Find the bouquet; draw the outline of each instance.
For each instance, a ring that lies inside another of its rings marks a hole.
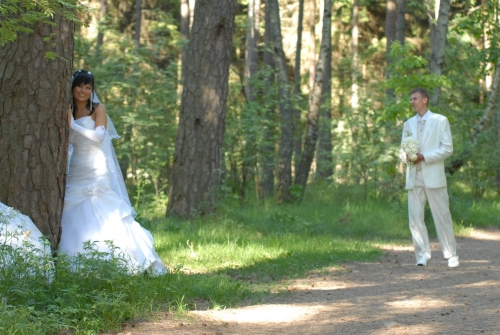
[[[406,162],[410,167],[413,163],[417,158],[417,154],[419,151],[420,146],[420,142],[415,138],[411,136],[409,136],[404,139],[401,146],[402,146],[403,151],[408,155],[409,161],[407,160]]]

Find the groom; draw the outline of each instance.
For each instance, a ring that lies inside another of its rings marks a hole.
[[[416,160],[407,167],[406,180],[406,188],[408,192],[408,202],[409,224],[412,236],[417,265],[425,267],[431,257],[431,253],[428,235],[424,220],[424,208],[426,200],[428,201],[434,221],[444,258],[448,260],[448,267],[458,267],[459,263],[456,253],[456,243],[453,230],[451,214],[449,208],[449,199],[447,191],[447,184],[444,165],[444,160],[453,154],[453,145],[449,122],[445,116],[433,113],[428,108],[429,94],[424,88],[416,88],[410,94],[412,107],[417,114],[404,123],[403,134],[403,140],[407,137],[412,136],[420,141],[420,149]],[[399,157],[405,162],[410,160],[401,148]]]

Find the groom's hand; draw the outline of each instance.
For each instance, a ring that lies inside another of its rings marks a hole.
[[[417,159],[412,163],[416,164],[421,163],[419,162],[425,161],[425,156],[424,158],[423,154],[419,153],[417,153]]]

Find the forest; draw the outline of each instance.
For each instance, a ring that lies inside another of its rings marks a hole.
[[[187,71],[201,71],[205,59],[218,57],[215,49],[203,54],[199,49],[216,47],[200,44],[189,51],[190,31],[196,23],[194,3],[187,1],[106,1],[84,3],[65,16],[74,27],[74,52],[72,69],[90,69],[97,79],[96,90],[122,137],[115,145],[129,191],[138,210],[159,215],[169,207],[168,215],[190,216],[214,211],[219,198],[234,197],[242,204],[249,202],[299,203],[306,194],[306,184],[324,181],[333,185],[355,185],[364,187],[364,197],[394,198],[403,191],[403,166],[397,159],[402,122],[413,114],[408,99],[410,89],[421,86],[432,92],[430,109],[448,117],[452,125],[455,153],[447,164],[448,175],[458,180],[478,199],[489,193],[499,193],[500,179],[496,157],[498,136],[498,110],[495,105],[498,83],[498,3],[415,1],[360,2],[286,1],[263,3],[257,0],[236,3],[233,23],[226,49],[229,65],[228,79],[217,82],[223,92],[220,106],[212,106],[220,122],[213,128],[187,138],[175,155],[176,135],[189,133],[183,127],[195,118],[208,118],[212,111],[196,103],[201,93],[184,94],[196,89],[192,84],[201,81],[197,73],[185,78]],[[2,39],[6,39],[15,26],[3,25]],[[191,35],[207,40],[209,28]],[[67,57],[49,49],[42,57]],[[178,172],[174,162],[177,158],[182,172]],[[198,163],[186,168],[187,161]],[[188,199],[181,205],[176,198]],[[4,57],[4,66],[8,65],[8,57]]]
[[[499,81],[493,81],[498,65],[498,3],[454,2],[442,9],[450,21],[442,23],[438,21],[440,1],[337,2],[327,12],[324,1],[280,1],[276,11],[280,22],[266,20],[272,14],[272,4],[253,1],[237,3],[228,77],[227,112],[221,118],[225,124],[221,131],[220,196],[237,198],[240,203],[273,201],[297,202],[305,195],[306,182],[325,182],[332,185],[362,185],[365,197],[395,198],[403,191],[404,166],[397,161],[402,122],[413,114],[409,102],[409,91],[419,85],[433,93],[430,109],[447,116],[452,126],[455,153],[447,163],[449,175],[459,181],[478,199],[489,193],[497,194],[500,186],[499,161],[495,159],[498,145],[498,109],[494,103]],[[193,4],[165,1],[93,3],[101,10],[81,15],[82,25],[76,28],[74,69],[83,68],[92,70],[97,79],[97,90],[123,137],[115,144],[130,192],[139,211],[150,212],[153,208],[160,214],[166,210],[169,190],[175,177],[172,170],[183,84],[182,73],[187,56],[183,56],[193,18]],[[269,31],[277,28],[281,31],[282,67],[268,53],[277,42]],[[315,101],[313,89],[319,62],[329,62],[322,65],[321,97]],[[324,39],[324,14],[330,18],[326,59],[321,58],[321,44]],[[205,210],[198,199],[192,207],[201,212]],[[179,176],[179,182],[188,184],[188,179]],[[190,101],[182,101],[189,108],[194,108]],[[212,150],[202,146],[200,150]]]
[[[207,300],[211,307],[237,305],[239,299],[269,291],[276,282],[347,260],[375,260],[381,254],[373,243],[382,240],[398,243],[410,240],[406,214],[405,164],[398,159],[404,122],[415,114],[410,105],[410,90],[423,86],[431,95],[429,110],[447,116],[453,136],[454,154],[445,162],[455,229],[459,235],[476,226],[500,226],[498,199],[500,188],[500,110],[496,101],[500,83],[500,1],[435,0],[337,1],[323,0],[146,0],[32,1],[6,0],[0,2],[0,197],[0,201],[30,216],[55,249],[59,241],[67,159],[66,109],[70,98],[71,74],[78,69],[90,70],[96,79],[95,90],[122,138],[113,142],[131,201],[140,222],[153,232],[158,252],[173,275],[164,281],[135,278],[131,283],[120,270],[105,270],[118,279],[112,290],[129,292],[108,300],[109,282],[81,274],[80,283],[63,271],[55,282],[68,289],[62,293],[49,284],[27,294],[15,290],[17,275],[0,270],[0,278],[11,278],[0,294],[14,302],[9,313],[7,302],[0,319],[26,335],[64,329],[83,333],[116,327],[122,320],[149,312],[154,308],[189,309],[197,299]],[[72,312],[61,305],[72,294],[76,294],[81,304]],[[259,288],[245,284],[255,273],[269,279]],[[46,308],[48,299],[57,296],[60,306]],[[51,308],[55,309],[64,322],[50,317]],[[41,280],[26,278],[26,288]],[[102,271],[101,265],[92,263],[92,272]],[[94,313],[89,320],[86,309],[92,304]],[[289,256],[300,255],[290,268]]]

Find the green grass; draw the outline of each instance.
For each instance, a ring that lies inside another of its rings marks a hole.
[[[19,254],[5,246],[0,249],[0,262],[7,254],[16,258],[14,266],[0,268],[0,334],[54,334],[65,329],[78,334],[98,334],[101,330],[116,329],[125,320],[148,314],[158,309],[180,312],[195,308],[201,302],[214,309],[237,306],[244,301],[259,302],[271,292],[275,293],[285,289],[289,280],[352,261],[377,261],[382,252],[376,246],[381,243],[397,244],[412,243],[407,223],[406,195],[391,198],[399,200],[389,203],[383,198],[365,200],[362,187],[333,187],[326,185],[310,185],[304,201],[301,205],[276,206],[270,201],[264,205],[248,204],[240,207],[238,199],[228,198],[222,202],[217,213],[187,221],[161,218],[140,222],[153,232],[157,250],[171,273],[160,277],[141,275],[130,276],[119,258],[110,258],[89,248],[91,257],[79,259],[80,266],[76,268],[64,257],[57,259],[56,271],[50,276],[50,256],[44,257],[41,268],[39,258]],[[500,207],[493,194],[480,200],[471,199],[469,191],[455,183],[450,189],[450,199],[456,234],[466,235],[472,228],[499,225]],[[430,213],[427,208],[426,215],[430,236],[436,237]],[[148,217],[147,212],[138,218]]]

